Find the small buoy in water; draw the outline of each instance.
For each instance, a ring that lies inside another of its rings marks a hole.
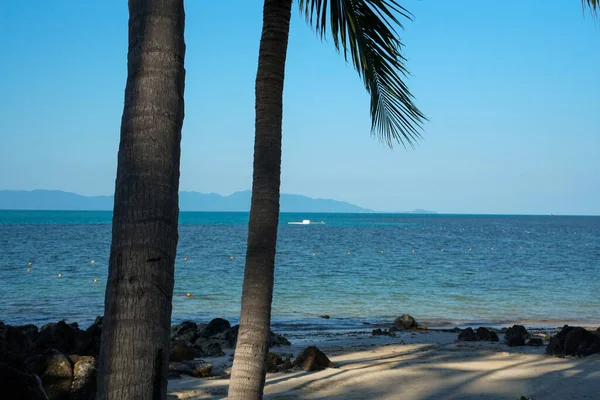
[[[415,253],[415,250],[413,248],[412,253]]]
[[[568,244],[569,249],[572,245],[570,244]]]
[[[186,297],[192,297],[192,294],[190,293],[186,293]]]
[[[443,248],[439,251],[444,252],[444,249]]]
[[[31,266],[33,264],[30,260],[30,262],[28,262],[28,265]],[[586,243],[586,245],[587,245],[587,244]]]
[[[524,246],[520,246],[520,249],[524,248],[522,247]]]
[[[184,261],[188,261],[188,258],[186,257],[184,257]]]
[[[350,252],[346,253],[349,255],[352,253]]]
[[[27,269],[27,272],[30,273],[31,271],[31,269]]]
[[[312,256],[316,256],[315,252],[314,254],[313,252]]]
[[[549,248],[549,245],[546,245],[546,248]]]
[[[62,274],[60,273],[56,276],[61,277],[62,277]]]
[[[94,279],[93,282],[96,283],[99,281],[96,279]]]
[[[230,259],[233,260],[234,258],[234,256],[230,256]]]
[[[494,249],[494,247],[491,247],[492,252]]]
[[[380,251],[381,254],[384,254],[384,251]]]
[[[588,243],[586,243],[585,246],[588,246]]]
[[[469,248],[469,251],[472,251],[472,248]]]
[[[91,260],[91,264],[94,264],[95,262],[95,260]]]

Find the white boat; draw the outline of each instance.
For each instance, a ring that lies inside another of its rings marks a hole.
[[[288,224],[293,225],[302,225],[319,224],[325,224],[325,222],[324,221],[316,222],[312,222],[309,220],[304,220],[300,222],[288,222]]]

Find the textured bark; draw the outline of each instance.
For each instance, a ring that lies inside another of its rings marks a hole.
[[[178,235],[178,198],[181,132],[184,115],[184,59],[185,53],[183,0],[130,0],[128,70],[118,161],[108,282],[106,288],[105,311],[98,370],[98,386],[97,399],[166,399],[169,348],[169,337],[174,279],[174,265]]]
[[[263,26],[259,52],[259,56],[255,90],[255,135],[253,180],[246,260],[239,331],[229,390],[229,399],[262,399],[265,381],[271,313],[279,209],[284,76],[291,14],[291,0],[265,0],[263,12]]]

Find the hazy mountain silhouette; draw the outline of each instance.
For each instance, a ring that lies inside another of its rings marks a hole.
[[[15,191],[9,190],[0,190],[0,209],[9,210],[113,210],[113,196],[84,196],[68,192],[52,190]],[[183,190],[180,194],[180,211],[249,211],[251,195],[251,191],[243,191],[234,193],[228,196],[223,196],[213,193],[187,192]],[[362,213],[373,211],[349,203],[328,199],[316,199],[294,194],[281,194],[281,212],[320,212],[343,213]]]

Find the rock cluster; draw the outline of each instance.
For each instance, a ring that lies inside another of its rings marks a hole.
[[[0,398],[15,399],[52,400],[91,400],[95,398],[96,386],[96,359],[99,353],[103,318],[98,316],[93,324],[85,330],[79,328],[78,323],[67,323],[63,321],[47,324],[38,329],[36,325],[10,326],[0,322]],[[202,357],[218,357],[224,355],[223,348],[235,348],[239,326],[231,326],[228,320],[217,318],[206,324],[197,324],[188,320],[171,328],[170,364],[169,369],[170,377],[176,377],[181,374],[197,377],[211,376],[214,372],[211,364],[198,359]],[[289,345],[291,343],[283,336],[270,332],[270,347]]]
[[[458,341],[481,341],[498,342],[499,338],[497,334],[489,329],[484,327],[479,327],[475,332],[472,328],[468,327],[468,328],[461,330],[458,336]]]
[[[96,358],[99,353],[102,318],[98,317],[94,323],[86,330],[80,329],[76,323],[68,324],[63,321],[47,324],[38,329],[36,325],[10,326],[0,322],[0,379],[3,395],[7,398],[19,398],[71,400],[81,400],[94,399],[96,379]]]

